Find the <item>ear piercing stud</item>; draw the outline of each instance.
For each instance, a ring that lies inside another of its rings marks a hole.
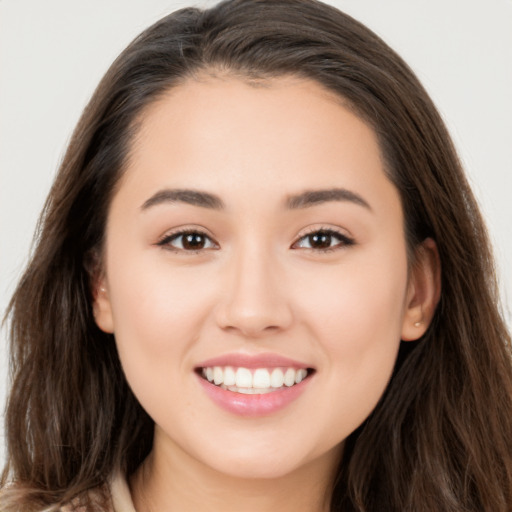
[[[414,327],[420,327],[422,325],[422,321],[418,321],[414,323]]]

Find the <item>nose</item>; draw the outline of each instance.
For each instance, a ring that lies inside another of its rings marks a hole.
[[[293,320],[292,310],[286,292],[286,280],[279,265],[268,251],[257,248],[247,248],[238,253],[230,263],[227,273],[226,287],[222,292],[222,297],[217,309],[217,323],[224,330],[238,333],[248,338],[258,338],[287,329],[291,324]]]

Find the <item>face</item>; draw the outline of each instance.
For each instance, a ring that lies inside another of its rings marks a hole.
[[[423,327],[411,326],[420,319],[418,280],[408,270],[403,216],[398,192],[386,176],[375,133],[336,98],[314,82],[292,78],[275,79],[257,87],[233,78],[208,78],[175,87],[144,113],[128,164],[109,211],[103,267],[95,304],[96,321],[103,330],[114,333],[125,375],[137,398],[156,423],[154,452],[189,460],[227,474],[244,477],[277,477],[322,460],[332,464],[339,455],[344,439],[364,421],[378,402],[390,378],[401,338],[412,339],[424,333]]]

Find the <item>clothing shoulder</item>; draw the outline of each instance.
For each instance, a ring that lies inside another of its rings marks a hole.
[[[127,480],[121,472],[115,472],[111,477],[106,485],[87,491],[82,494],[75,497],[64,506],[57,504],[45,506],[41,509],[37,508],[38,512],[136,512],[132,500]],[[26,512],[26,506],[21,511],[20,506],[22,499],[23,491],[14,487],[13,485],[8,485],[0,489],[0,512]],[[33,506],[29,509],[34,510]]]
[[[89,493],[87,497],[88,503],[83,505],[78,501],[61,509],[60,512],[136,512],[134,508],[126,478],[119,472],[112,476],[109,482],[107,500],[104,492],[100,490],[94,490]]]
[[[119,472],[112,476],[110,483],[110,489],[112,500],[113,512],[136,512],[131,496],[128,484],[124,475]]]

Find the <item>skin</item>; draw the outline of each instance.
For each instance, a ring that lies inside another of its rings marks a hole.
[[[427,329],[439,296],[439,263],[434,243],[428,240],[416,250],[416,264],[408,265],[403,214],[398,191],[386,176],[375,132],[344,106],[342,101],[314,82],[290,76],[255,85],[232,77],[201,77],[174,88],[144,113],[127,168],[109,210],[102,273],[96,285],[95,314],[99,328],[115,334],[121,361],[130,387],[156,423],[154,450],[130,482],[137,511],[232,510],[328,511],[332,478],[346,438],[372,411],[390,379],[400,341],[418,339]],[[243,418],[220,408],[205,394],[193,369],[203,360],[229,353],[255,354],[269,352],[302,361],[317,370],[300,397],[283,409],[263,417]],[[221,211],[174,201],[146,202],[162,189],[193,189],[217,195],[226,206]],[[286,198],[306,191],[333,188],[349,190],[367,204],[351,200],[323,201],[305,208],[287,209]],[[205,234],[200,251],[187,250],[179,237],[160,246],[159,242],[178,228],[192,229]],[[323,228],[341,233],[327,238],[328,252],[319,249],[308,235]]]

